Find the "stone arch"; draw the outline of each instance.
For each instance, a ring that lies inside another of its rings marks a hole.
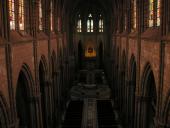
[[[45,74],[45,80],[49,79],[48,78],[48,66],[47,62],[48,62],[45,56],[43,55],[42,55],[39,63],[39,67],[41,63],[43,65],[41,65]]]
[[[30,94],[29,95],[29,96],[33,96],[33,92],[32,94],[33,90],[34,82],[31,71],[28,65],[24,63],[22,66],[21,71],[20,69],[20,73],[22,71],[25,75],[26,79],[28,80],[28,84],[27,89],[28,89]]]
[[[152,69],[150,63],[147,63],[145,67],[145,70],[144,70],[142,79],[141,84],[141,95],[140,112],[140,120],[139,125],[143,126],[142,127],[142,128],[146,128],[146,127],[150,128],[155,127],[155,121],[154,121],[156,114],[157,97],[156,86],[154,74]]]
[[[53,126],[56,126],[57,124],[57,113],[58,107],[57,109],[58,104],[57,106],[58,96],[59,98],[58,93],[58,87],[59,89],[58,85],[57,81],[58,83],[57,77],[58,73],[57,75],[57,64],[56,55],[54,51],[53,50],[51,57],[51,73],[52,83],[51,92],[52,106],[52,114]]]
[[[129,118],[127,118],[129,123],[128,124],[129,128],[134,128],[134,124],[135,114],[134,109],[135,111],[135,100],[136,84],[136,73],[137,75],[136,70],[137,72],[136,65],[136,60],[134,55],[132,55],[130,60],[129,69],[130,69],[129,72],[129,83],[127,91],[127,99],[128,109],[127,114],[128,112],[127,117]]]
[[[120,95],[119,93],[120,97],[119,99],[120,103],[120,111],[122,115],[122,116],[126,116],[126,98],[127,94],[125,93],[127,93],[126,88],[126,75],[125,77],[126,73],[126,57],[125,50],[123,50],[121,58],[121,62],[120,75],[120,86],[119,84],[120,91]],[[125,122],[125,120],[122,121]]]
[[[50,123],[49,124],[51,117],[51,106],[50,102],[51,100],[50,91],[49,87],[51,83],[49,82],[51,82],[48,77],[48,70],[46,58],[43,56],[42,56],[40,61],[39,64],[39,82],[40,86],[41,100],[42,117],[43,123],[43,127],[48,127]]]
[[[7,104],[5,99],[1,93],[0,94],[0,127],[3,128],[8,128],[9,121],[9,117]]]
[[[17,115],[19,119],[19,127],[29,127],[27,128],[35,127],[37,126],[36,117],[36,111],[35,104],[33,104],[33,99],[32,101],[33,95],[33,87],[34,83],[31,72],[29,68],[26,64],[23,64],[23,65],[20,71],[17,82],[16,94],[15,97],[16,103]]]
[[[115,86],[114,84],[115,88],[114,86],[115,90],[114,88],[115,92],[114,96],[115,98],[115,100],[118,104],[119,98],[119,85],[118,87],[119,83],[119,47],[116,47],[115,58],[116,56],[115,61]]]
[[[51,55],[52,68],[54,72],[55,70],[56,72],[57,68],[56,65],[57,67],[57,59],[55,51],[53,51]]]

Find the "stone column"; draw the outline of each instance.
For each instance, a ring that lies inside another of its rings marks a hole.
[[[46,112],[47,118],[47,123],[49,128],[52,126],[52,99],[51,101],[52,97],[52,94],[51,96],[52,92],[51,93],[52,89],[52,80],[50,79],[51,80],[47,80],[45,83],[45,93],[46,97],[45,102],[46,102],[46,106],[47,114]]]
[[[127,118],[128,126],[129,128],[133,128],[134,127],[134,123],[135,117],[134,119],[133,112],[134,114],[135,115],[135,101],[132,100],[135,100],[135,97],[133,97],[133,93],[135,96],[135,83],[132,81],[128,81],[127,94]],[[134,101],[134,105],[133,103]],[[134,106],[132,106],[133,104]]]
[[[53,118],[54,126],[58,127],[58,114],[59,110],[58,105],[58,83],[56,82],[58,82],[57,78],[58,76],[58,72],[56,71],[54,72],[53,73],[53,89],[55,90],[52,90],[54,94],[53,97],[54,95],[54,102],[53,100],[54,104],[54,111]]]
[[[139,104],[138,108],[139,108],[137,113],[138,113],[137,127],[135,128],[145,128],[147,113],[146,114],[147,110],[147,104],[150,102],[151,98],[152,97],[142,96],[138,96]]]
[[[41,103],[41,95],[40,88],[41,87],[37,86],[35,88],[35,104],[36,114],[37,128],[43,128],[42,115],[42,109],[41,106],[42,108]]]
[[[38,98],[35,96],[30,96],[28,100],[29,100],[30,114],[30,118],[31,128],[41,128],[39,122],[39,118],[37,114],[37,110],[40,110],[36,108],[36,103],[38,102]]]
[[[136,94],[135,103],[135,115],[134,126],[135,128],[139,128],[140,126],[139,124],[140,120],[139,122],[140,112],[141,107],[140,109],[141,100],[141,96],[138,94]]]

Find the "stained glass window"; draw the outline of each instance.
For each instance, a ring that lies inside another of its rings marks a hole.
[[[81,19],[79,19],[77,23],[77,32],[82,32],[82,26]]]
[[[135,30],[136,28],[136,21],[137,23],[136,19],[137,21],[136,13],[137,13],[136,0],[134,0],[134,15],[133,19],[134,21],[133,26]]]
[[[92,14],[89,14],[87,22],[87,32],[93,32],[94,30],[93,31],[94,25],[92,17]]]
[[[99,32],[103,32],[103,19],[100,19],[99,22]]]
[[[20,30],[24,30],[24,0],[19,0],[19,28]]]
[[[42,2],[43,1],[39,0],[39,30],[42,30],[43,28],[42,22],[43,23],[42,21],[43,20],[42,16],[43,18],[42,13]]]
[[[154,0],[149,0],[149,27],[153,27],[154,15]]]
[[[127,17],[125,13],[124,20],[124,30],[128,29],[127,28]]]
[[[50,22],[51,26],[51,30],[52,32],[54,28],[53,25],[53,5],[52,0],[50,5],[51,11],[50,16],[50,20],[51,24]]]
[[[93,25],[93,20],[91,18],[91,32],[93,32],[93,28],[94,24]]]
[[[133,6],[132,15],[132,22],[133,22],[132,26],[132,30],[135,30],[137,26],[137,13],[136,0],[132,0],[132,8]]]
[[[15,4],[14,0],[9,0],[9,16],[10,24],[10,28],[11,30],[15,30]]]
[[[160,0],[157,0],[157,26],[160,26]]]
[[[90,20],[87,20],[87,32],[90,32]]]

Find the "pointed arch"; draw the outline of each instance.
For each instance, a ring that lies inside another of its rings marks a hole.
[[[134,55],[132,53],[129,66],[130,71],[129,69],[130,74],[130,78],[128,79],[132,80],[133,78],[134,72],[136,65],[136,60]]]
[[[39,63],[39,67],[41,67],[43,72],[45,76],[45,80],[47,80],[48,74],[48,66],[47,61],[44,55],[42,55]]]
[[[123,50],[121,57],[121,62],[120,77],[120,84],[119,82],[120,85],[119,90],[120,88],[119,93],[119,97],[120,105],[119,103],[120,107],[120,110],[124,117],[126,113],[126,109],[125,106],[127,105],[126,102],[127,91],[126,88],[126,57],[125,50]]]
[[[121,60],[122,58],[121,63],[122,70],[125,70],[126,66],[126,53],[124,49],[122,53],[122,57]]]
[[[31,71],[29,67],[26,63],[23,63],[23,64],[20,71],[19,75],[22,73],[24,74],[26,79],[28,83],[28,86],[26,86],[27,91],[28,89],[29,95],[30,96],[34,95],[32,94],[33,90],[33,88],[34,84],[35,86],[34,82]],[[19,76],[17,77],[19,78]]]
[[[48,76],[48,69],[47,62],[45,56],[41,56],[41,59],[39,65],[39,81],[40,85],[41,99],[41,105],[42,113],[43,127],[48,127],[48,123],[49,125],[51,121],[48,117],[52,116],[51,115],[51,97],[49,84],[50,86],[51,82]]]
[[[36,117],[36,111],[35,104],[31,104],[30,99],[32,99],[33,95],[33,87],[34,83],[30,68],[29,67],[28,65],[24,63],[21,68],[18,78],[17,82],[16,95],[15,93],[16,104],[17,114],[20,121],[19,124],[20,127],[36,127],[36,121],[35,123]]]
[[[52,51],[51,57],[52,71],[53,72],[57,70],[57,59],[55,51]]]
[[[134,113],[135,108],[135,104],[136,96],[135,97],[136,89],[136,76],[137,72],[136,65],[136,60],[134,55],[132,54],[130,61],[129,70],[130,68],[129,73],[129,82],[127,94],[128,111],[127,113],[128,117],[128,125],[130,128],[134,128],[135,116],[135,111]]]
[[[153,78],[154,76],[154,81],[155,79],[154,74],[150,63],[148,62],[145,67],[144,70],[142,77],[141,85],[142,95],[144,95],[144,96],[148,94],[148,90],[147,86],[146,86],[149,79],[150,74]],[[156,86],[155,84],[155,88],[156,90]]]
[[[139,124],[144,127],[155,127],[156,124],[155,123],[156,110],[157,100],[157,95],[155,79],[153,71],[150,63],[148,62],[145,67],[144,70],[141,81],[141,98],[143,99],[141,103],[140,114],[140,115],[141,117]],[[145,115],[143,116],[141,116],[141,115]]]
[[[51,89],[50,93],[49,93],[51,96],[51,107],[52,115],[53,123],[52,121],[53,126],[54,126],[58,125],[56,124],[57,116],[55,115],[59,114],[57,112],[58,107],[57,109],[58,94],[58,90],[57,77],[57,68],[56,55],[54,50],[51,55],[51,73],[52,85],[50,89]]]

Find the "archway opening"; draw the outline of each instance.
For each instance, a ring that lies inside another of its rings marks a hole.
[[[147,121],[146,123],[148,127],[149,125],[149,128],[153,128],[155,126],[154,119],[156,115],[156,101],[157,103],[156,99],[157,101],[156,88],[155,81],[154,77],[153,72],[151,72],[148,78],[147,86],[149,87],[148,90],[148,95],[147,93],[148,97],[152,98],[150,100],[152,101],[148,103],[147,110],[148,115],[147,118],[149,118],[145,121]]]
[[[144,102],[142,102],[142,112],[141,114],[143,115],[141,125],[143,126],[144,124],[144,127],[151,128],[155,127],[155,122],[156,110],[157,98],[156,87],[154,75],[152,70],[150,68],[146,76],[146,78],[144,82],[144,86],[143,91]]]
[[[57,62],[56,64],[56,57],[54,52],[51,58],[51,64],[52,68],[51,66],[52,78],[52,91],[51,89],[52,95],[52,104],[53,102],[52,109],[52,114],[53,122],[53,126],[55,126],[59,123],[57,122],[58,120],[58,116],[57,118],[58,113],[57,112],[58,108],[56,107],[58,107],[57,102],[58,104],[58,90],[57,81],[56,66]]]
[[[16,97],[16,103],[17,115],[19,119],[19,127],[22,128],[31,128],[31,113],[32,115],[30,108],[29,95],[29,89],[28,91],[29,84],[27,79],[23,71],[21,71],[19,75],[18,82],[17,81]]]
[[[135,99],[136,83],[136,63],[135,59],[133,59],[131,65],[131,72],[130,77],[130,81],[129,85],[130,83],[128,90],[128,96],[127,94],[128,100],[128,116],[129,128],[134,128],[135,112],[134,113],[135,107]]]
[[[122,119],[122,123],[123,122],[125,123],[126,121],[124,117],[126,117],[127,113],[126,109],[127,103],[126,105],[127,96],[126,98],[127,94],[127,91],[125,75],[127,74],[125,74],[126,72],[126,58],[125,51],[123,51],[121,63],[121,70],[120,79],[120,83],[119,98],[119,106]]]
[[[39,79],[40,85],[41,99],[41,103],[42,115],[42,119],[44,128],[46,128],[48,125],[48,118],[49,118],[47,113],[48,111],[47,104],[48,106],[47,102],[47,99],[50,97],[47,97],[47,87],[44,86],[46,86],[46,82],[45,79],[46,81],[45,76],[45,70],[42,62],[40,62],[39,67]]]

